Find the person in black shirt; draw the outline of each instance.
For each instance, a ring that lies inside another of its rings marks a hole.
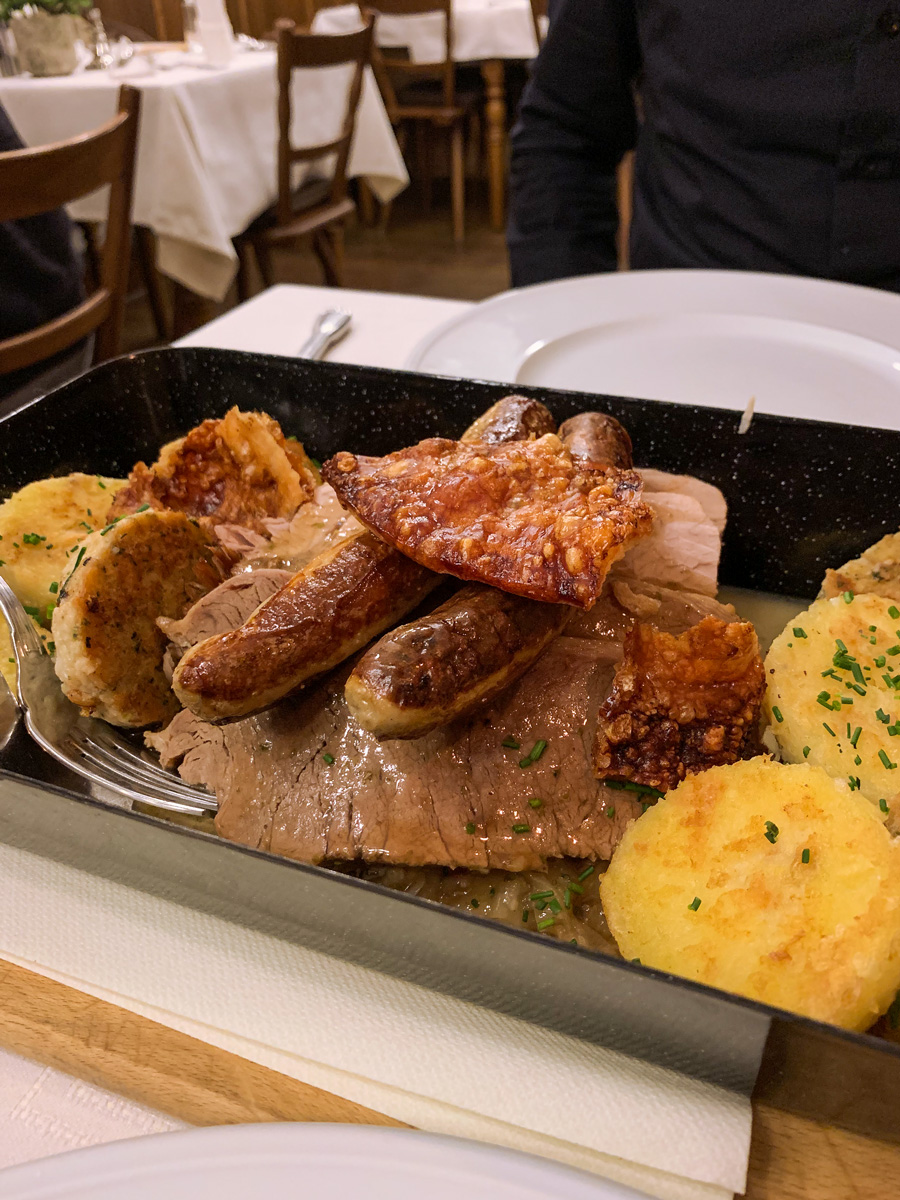
[[[555,0],[548,37],[526,88],[512,140],[511,193],[508,239],[513,286],[616,268],[615,170],[627,150],[636,148],[630,263],[635,268],[725,268],[803,274],[900,291],[900,0],[812,0],[796,4],[754,0],[732,5],[718,0]]]

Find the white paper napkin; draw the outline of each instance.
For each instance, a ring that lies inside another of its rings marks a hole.
[[[536,1153],[630,1184],[664,1200],[718,1200],[744,1188],[751,1119],[749,1102],[719,1088],[257,933],[12,848],[0,846],[0,956],[277,1070],[426,1130],[470,1137]]]

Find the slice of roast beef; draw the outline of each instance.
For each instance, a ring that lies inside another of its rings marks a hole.
[[[268,712],[215,728],[182,711],[163,733],[147,736],[167,766],[178,765],[183,778],[214,790],[220,803],[216,829],[226,838],[304,861],[356,861],[518,871],[537,868],[554,858],[608,859],[628,823],[641,812],[641,797],[597,783],[591,770],[591,751],[600,703],[609,691],[626,632],[635,616],[608,592],[589,614],[577,614],[578,636],[560,636],[524,676],[477,715],[411,742],[376,740],[349,717],[342,692],[349,667]],[[629,588],[623,598],[643,610],[640,618],[679,633],[713,609],[726,620],[735,615],[707,597],[650,588],[640,597]]]
[[[226,580],[194,604],[181,619],[157,618],[157,624],[179,654],[203,640],[238,627],[267,599],[287,583],[291,577],[291,572],[275,569],[260,569],[239,574]]]

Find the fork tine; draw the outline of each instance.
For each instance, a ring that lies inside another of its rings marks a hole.
[[[88,741],[121,764],[124,759],[135,772],[152,782],[158,781],[176,785],[201,798],[208,799],[210,795],[205,789],[184,783],[179,777],[139,751],[108,727],[95,723],[83,733]]]
[[[83,755],[125,782],[141,784],[155,792],[157,790],[172,797],[178,797],[204,811],[214,811],[217,806],[214,798],[209,794],[182,782],[177,776],[171,775],[160,769],[155,772],[141,770],[131,765],[125,766],[117,756],[104,747],[87,738],[81,742],[79,749]]]
[[[96,755],[89,745],[79,747],[79,769],[82,774],[88,773],[92,780],[131,798],[156,806],[199,815],[213,810],[216,802],[204,803],[195,795],[191,795],[186,788],[156,783],[146,784],[141,780],[135,780],[128,771],[119,770],[114,762]]]

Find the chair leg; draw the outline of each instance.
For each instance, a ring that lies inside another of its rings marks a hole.
[[[326,285],[333,287],[343,287],[343,227],[336,226],[319,229],[313,236],[313,248],[322,266]]]
[[[238,258],[238,269],[236,284],[239,303],[243,303],[250,299],[251,293],[250,275],[251,255],[251,244],[246,241],[235,242],[235,247]]]
[[[427,213],[431,211],[433,194],[431,168],[430,141],[429,142],[430,128],[424,120],[416,120],[415,125],[416,159],[419,176],[419,186],[422,202],[423,211]]]
[[[357,181],[358,211],[361,224],[365,227],[371,228],[375,226],[377,221],[375,196],[366,179],[360,177]]]
[[[168,315],[161,278],[156,268],[156,244],[153,232],[146,226],[136,226],[134,231],[139,262],[158,338],[161,342],[168,343],[171,339],[171,327]]]
[[[263,285],[267,289],[274,286],[274,270],[270,246],[264,242],[254,242],[254,251]]]
[[[469,114],[469,143],[468,168],[475,167],[470,173],[477,179],[481,179],[483,163],[481,151],[482,141],[480,112],[474,107]]]
[[[464,240],[465,190],[465,171],[463,127],[461,122],[456,122],[451,129],[451,199],[454,242],[459,246]]]

